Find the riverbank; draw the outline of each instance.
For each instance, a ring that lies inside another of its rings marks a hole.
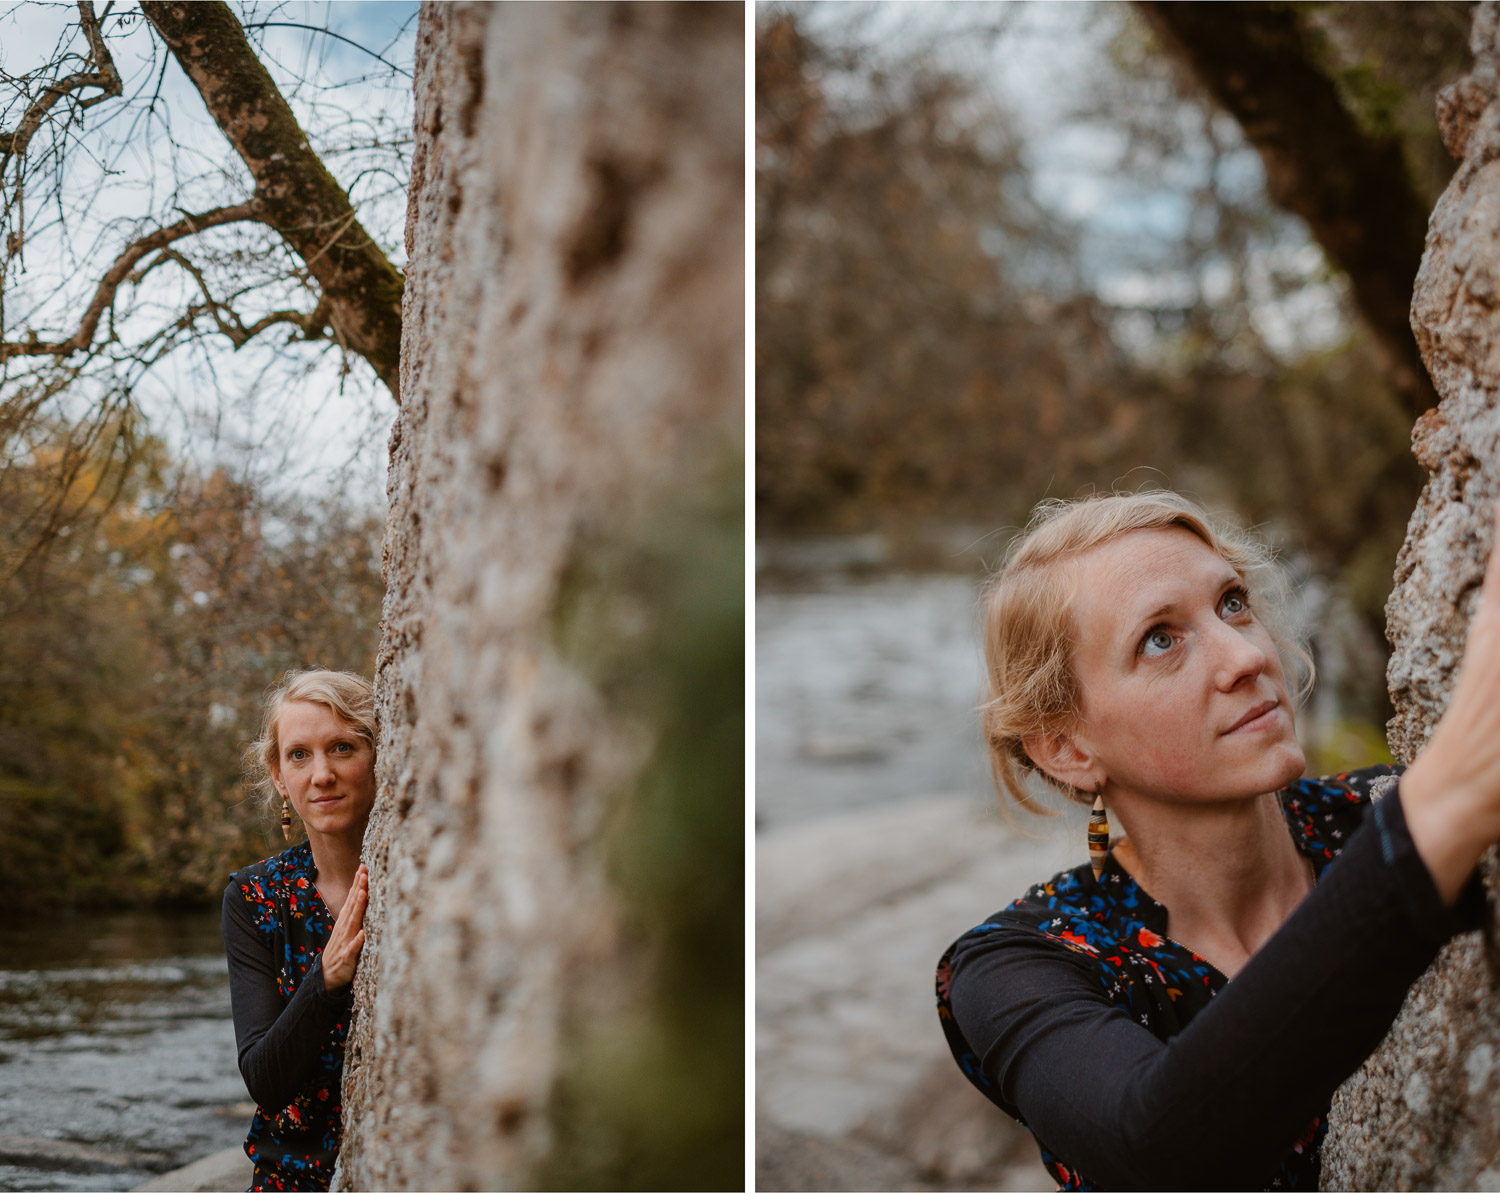
[[[934,1009],[933,969],[946,943],[1037,881],[1083,856],[1082,820],[1031,822],[1026,831],[1046,831],[1046,840],[1029,839],[976,796],[935,796],[805,820],[757,837],[756,1034],[756,1182],[758,1190],[1037,1190],[1053,1188],[1029,1134],[987,1102],[960,1074],[947,1049]]]
[[[253,1166],[241,1146],[221,1150],[135,1187],[132,1193],[235,1193],[248,1187],[253,1178]]]

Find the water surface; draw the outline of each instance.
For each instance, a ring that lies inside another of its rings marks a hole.
[[[237,1069],[225,963],[217,910],[186,913],[127,912],[21,919],[0,928],[0,1135],[65,1141],[98,1149],[95,1163],[16,1163],[14,1155],[0,1157],[0,1190],[126,1190],[154,1175],[243,1141],[253,1109]]]
[[[825,571],[790,581],[759,577],[755,614],[756,804],[758,829],[767,830],[833,812],[935,794],[972,793],[977,802],[993,796],[975,710],[984,674],[976,626],[977,577],[950,574],[890,573],[870,575]]]

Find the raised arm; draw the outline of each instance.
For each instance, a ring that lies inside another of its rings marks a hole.
[[[1106,1188],[1263,1188],[1340,1084],[1380,1042],[1411,984],[1455,930],[1479,925],[1483,912],[1483,890],[1471,882],[1456,909],[1445,905],[1407,829],[1398,792],[1370,807],[1363,826],[1288,921],[1180,1034],[1165,1043],[1107,999],[1090,962],[1023,928],[992,933],[955,955],[951,997],[956,1020],[1006,1102],[1017,1108],[1045,1147]]]
[[[325,987],[321,957],[315,960],[290,1001],[282,998],[277,981],[279,963],[255,928],[247,902],[236,883],[231,883],[223,897],[222,928],[227,957],[239,1068],[251,1096],[262,1109],[273,1114],[290,1104],[313,1080],[333,1026],[349,1012],[351,985],[330,993]]]

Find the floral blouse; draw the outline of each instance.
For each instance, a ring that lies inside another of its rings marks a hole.
[[[321,953],[335,922],[315,885],[317,871],[306,841],[233,874],[223,901],[223,934],[228,957],[232,1006],[240,1070],[257,1107],[244,1149],[254,1164],[253,1190],[327,1190],[331,1179],[341,1137],[341,1076],[351,1003],[351,985],[330,994],[323,985]]]
[[[953,1056],[966,1077],[991,1101],[1034,1131],[1046,1167],[1062,1189],[1153,1187],[1316,1189],[1331,1093],[1379,1042],[1411,984],[1453,932],[1482,922],[1484,892],[1471,880],[1457,909],[1444,906],[1410,840],[1397,792],[1371,804],[1371,786],[1398,771],[1380,766],[1323,779],[1300,779],[1277,794],[1295,846],[1311,861],[1318,886],[1232,982],[1208,961],[1167,936],[1168,914],[1110,855],[1097,883],[1089,863],[1055,875],[959,938],[942,956],[935,976],[939,1019]]]

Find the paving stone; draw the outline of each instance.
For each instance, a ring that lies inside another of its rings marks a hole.
[[[974,798],[944,795],[799,823],[757,838],[756,1070],[758,1125],[784,1174],[804,1162],[813,1165],[796,1188],[1051,1188],[1028,1135],[967,1085],[950,1059],[934,1010],[933,971],[939,954],[953,938],[1043,878],[1083,859],[1083,812],[1043,825],[1048,835],[1032,840]],[[906,1184],[871,1185],[870,1150],[894,1162],[880,1173],[904,1173]]]

